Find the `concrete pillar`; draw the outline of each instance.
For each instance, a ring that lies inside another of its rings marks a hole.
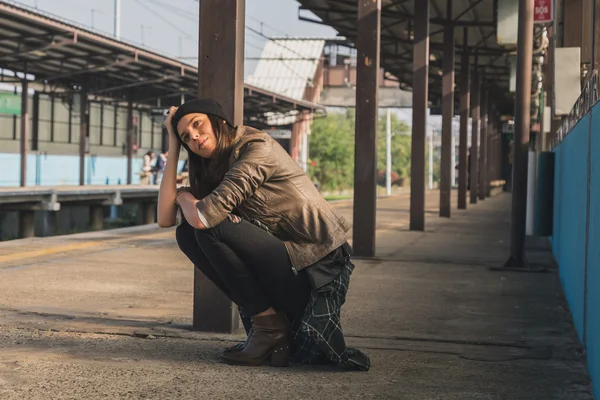
[[[463,50],[461,58],[461,71],[460,94],[460,116],[459,139],[459,171],[458,194],[458,209],[467,209],[467,203],[468,169],[468,128],[470,109],[470,59],[468,47],[468,29],[466,26],[463,30]]]
[[[442,131],[440,173],[440,208],[439,213],[440,217],[451,217],[451,196],[452,184],[451,180],[454,167],[453,153],[452,149],[453,143],[452,137],[453,133],[452,125],[454,113],[454,56],[455,52],[454,43],[454,27],[450,22],[444,29],[443,79],[442,122]],[[452,21],[452,0],[447,0],[447,20]]]
[[[473,79],[471,89],[472,98],[471,107],[472,123],[470,157],[470,204],[477,204],[478,193],[479,171],[479,155],[478,142],[480,127],[480,87],[478,67],[478,60],[475,56],[475,64],[473,74]]]
[[[198,68],[200,72],[198,84],[199,96],[213,98],[221,104],[226,114],[238,125],[243,122],[243,96],[245,17],[245,0],[202,0],[199,4],[199,43]],[[231,332],[239,328],[239,316],[234,304],[196,268],[194,278],[193,330]]]
[[[487,155],[488,129],[487,131],[488,123],[489,92],[487,88],[482,88],[481,95],[481,100],[480,137],[481,141],[479,155],[479,181],[478,190],[479,200],[485,200],[486,196],[487,182]]]
[[[410,205],[410,231],[424,231],[425,227],[425,145],[427,122],[428,98],[429,46],[429,1],[415,0],[414,4],[415,14],[414,24],[413,69],[413,120],[411,144],[411,182]]]
[[[156,221],[156,214],[157,208],[156,203],[144,203],[141,205],[142,213],[142,224],[146,225],[150,224],[154,224]]]
[[[358,0],[357,40],[357,74],[356,97],[355,148],[353,228],[353,246],[355,255],[362,257],[373,257],[375,253],[376,193],[377,163],[378,96],[380,53],[381,0],[367,1]]]
[[[35,236],[35,229],[34,220],[35,212],[30,210],[23,210],[19,212],[19,238],[29,238]]]
[[[29,122],[28,103],[28,83],[27,79],[23,79],[22,82],[21,107],[20,148],[20,187],[26,187],[27,165],[28,143],[29,140],[28,135]]]
[[[91,230],[95,231],[99,231],[103,229],[104,213],[104,207],[100,205],[91,205],[90,208],[90,225]]]

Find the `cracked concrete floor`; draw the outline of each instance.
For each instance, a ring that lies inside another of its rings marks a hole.
[[[28,243],[0,243],[0,255],[6,258],[0,269],[0,399],[281,399],[497,399],[592,399],[585,364],[561,293],[557,273],[551,268],[541,275],[491,271],[489,267],[501,264],[507,253],[509,196],[496,197],[443,221],[429,213],[426,233],[407,232],[407,196],[379,200],[377,259],[357,261],[342,319],[348,343],[370,354],[373,368],[368,372],[342,372],[335,368],[296,365],[286,368],[228,366],[217,361],[220,349],[243,336],[190,332],[192,267],[177,251],[171,232],[145,228],[33,240],[37,247],[49,250],[32,258],[23,252]],[[428,209],[433,212],[437,206],[437,192],[428,195]],[[547,259],[547,250],[537,250],[533,256]],[[347,216],[351,210],[346,203],[337,204]]]

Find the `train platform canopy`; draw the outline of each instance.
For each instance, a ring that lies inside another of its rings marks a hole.
[[[198,69],[193,66],[151,51],[90,30],[45,14],[24,6],[0,0],[0,68],[15,73],[25,73],[48,91],[85,90],[90,99],[112,99],[118,101],[127,101],[131,98],[134,104],[150,108],[167,107],[180,104],[182,95],[197,97]],[[304,113],[315,114],[325,114],[325,108],[315,103],[293,99],[252,85],[244,84],[244,122],[264,127],[272,125],[278,118],[288,117]]]
[[[497,36],[498,0],[430,0],[430,80],[430,97],[433,102],[439,102],[441,95],[442,64],[444,40],[444,28],[449,24],[454,27],[456,53],[462,52],[465,32],[467,33],[467,46],[470,52],[472,65],[476,55],[480,73],[494,80],[496,86],[508,88],[510,76],[510,52],[514,54],[515,48],[499,45]],[[381,66],[399,80],[401,89],[410,90],[412,85],[413,65],[413,42],[415,6],[415,0],[381,0],[381,45],[380,54]],[[329,26],[337,30],[338,34],[347,38],[350,44],[355,43],[357,28],[357,0],[299,0],[299,19]],[[456,55],[455,60],[455,70],[458,75],[462,68],[460,56]],[[303,11],[310,11],[320,19],[316,19]],[[448,14],[448,5],[452,6]]]

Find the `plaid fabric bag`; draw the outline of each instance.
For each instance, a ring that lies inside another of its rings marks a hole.
[[[349,348],[346,345],[340,321],[340,315],[341,307],[345,302],[351,276],[354,266],[348,257],[344,261],[344,265],[342,271],[337,278],[329,283],[313,291],[300,325],[294,333],[292,348],[292,357],[295,362],[310,364],[334,364],[348,370],[356,370],[367,371],[370,367],[370,360],[368,356],[357,349]]]

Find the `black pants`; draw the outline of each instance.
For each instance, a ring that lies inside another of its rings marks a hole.
[[[185,220],[176,230],[176,239],[180,248],[195,266],[238,306],[247,329],[247,318],[264,311],[271,307],[278,311],[285,311],[293,325],[298,324],[301,320],[310,296],[311,288],[306,273],[302,270],[296,275],[293,270],[285,245],[278,239],[257,226],[245,221],[234,223],[227,219],[216,227],[204,230],[193,229]]]

